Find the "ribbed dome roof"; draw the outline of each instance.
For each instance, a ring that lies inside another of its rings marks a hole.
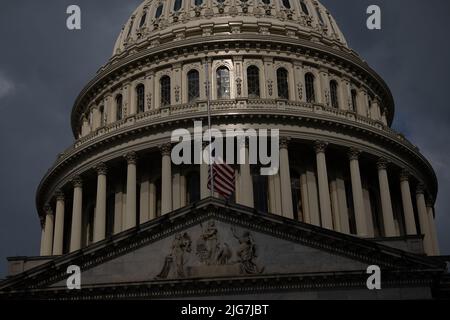
[[[115,44],[113,55],[119,54],[134,44],[160,37],[163,38],[173,32],[187,32],[208,26],[215,29],[222,34],[230,31],[233,26],[242,27],[241,32],[253,32],[251,26],[253,25],[259,28],[260,32],[270,34],[272,29],[279,33],[284,33],[288,36],[297,35],[318,39],[326,39],[328,43],[332,42],[347,47],[346,41],[335,20],[324,6],[315,0],[146,0],[137,8],[124,26]]]

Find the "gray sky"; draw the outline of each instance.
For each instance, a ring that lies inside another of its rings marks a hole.
[[[6,256],[31,256],[39,254],[40,228],[34,202],[36,189],[42,177],[54,161],[57,155],[73,142],[70,126],[70,114],[73,103],[77,95],[98,69],[110,57],[115,40],[122,26],[142,0],[3,0],[0,12],[0,37],[2,41],[0,50],[0,145],[3,155],[0,160],[0,278],[6,275]],[[337,20],[351,46],[386,80],[394,95],[397,109],[394,128],[404,133],[432,163],[439,179],[440,191],[437,205],[438,229],[442,253],[450,255],[450,234],[445,232],[450,226],[450,175],[448,168],[450,161],[450,110],[447,85],[450,81],[450,45],[448,41],[448,18],[450,14],[450,2],[446,0],[421,1],[417,0],[322,0]],[[382,8],[383,20],[382,31],[369,31],[365,26],[365,9],[372,4],[378,4]],[[65,24],[67,7],[72,4],[78,4],[82,10],[82,31],[72,32],[67,30]]]

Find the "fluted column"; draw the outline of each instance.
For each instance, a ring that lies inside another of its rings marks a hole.
[[[303,210],[303,222],[306,223],[310,224],[311,222],[311,216],[309,204],[308,186],[307,177],[306,171],[301,173],[300,177],[301,193],[301,198]]]
[[[65,199],[64,194],[59,190],[56,195],[56,212],[55,223],[54,234],[53,251],[53,255],[55,256],[63,254],[63,243],[64,235],[65,203]]]
[[[395,225],[391,199],[390,190],[387,171],[387,161],[384,159],[380,159],[377,163],[380,192],[382,208],[383,219],[384,231],[386,237],[393,237],[397,236]]]
[[[350,168],[352,187],[353,198],[357,233],[360,236],[364,237],[368,236],[368,224],[367,220],[365,207],[364,202],[362,185],[361,178],[359,163],[359,159],[360,153],[358,150],[352,148],[349,152]]]
[[[240,188],[241,192],[241,199],[240,203],[248,207],[254,207],[253,181],[252,178],[250,165],[249,150],[248,144],[245,144],[244,148],[245,154],[245,159],[244,163],[240,165],[240,180],[241,184]]]
[[[137,163],[137,156],[135,152],[131,152],[127,154],[126,153],[125,158],[127,162],[127,182],[126,201],[125,224],[124,230],[127,230],[136,227],[137,223],[136,208],[137,196],[136,191],[137,181],[137,171],[136,167]]]
[[[289,160],[288,143],[288,139],[282,138],[280,141],[280,167],[279,171],[280,175],[282,212],[284,217],[294,219],[293,211],[292,196],[291,186],[290,167]]]
[[[45,222],[42,222],[41,220],[41,234],[40,251],[40,256],[44,256],[45,238]],[[43,227],[42,225],[43,223]]]
[[[104,163],[100,163],[96,168],[97,174],[97,186],[96,207],[94,221],[94,242],[98,242],[104,240],[106,236],[106,214],[107,180],[107,167]]]
[[[434,251],[433,250],[432,240],[428,218],[428,212],[426,207],[425,198],[424,186],[420,184],[417,186],[416,193],[416,197],[419,221],[421,232],[424,237],[423,241],[425,253],[428,255],[433,255]]]
[[[45,221],[45,227],[43,255],[46,256],[51,256],[53,251],[53,245],[54,223],[54,213],[50,206],[46,206],[44,209],[46,214]]]
[[[427,208],[428,218],[431,235],[433,247],[433,252],[435,256],[439,256],[440,254],[439,244],[437,235],[435,219],[434,218],[434,208],[433,201],[431,198],[427,198],[426,204]]]
[[[83,186],[82,181],[80,177],[75,177],[72,182],[74,187],[73,196],[72,224],[71,228],[71,232],[70,253],[81,249],[82,241],[82,216]]]
[[[413,208],[412,197],[410,189],[409,178],[409,174],[406,170],[402,170],[400,177],[400,183],[402,199],[406,229],[407,235],[417,235],[417,231]]]
[[[319,192],[320,209],[321,215],[322,227],[328,229],[333,230],[333,220],[331,208],[330,192],[329,185],[327,169],[326,158],[325,151],[327,147],[327,143],[319,141],[318,140],[315,144],[318,180]]]
[[[156,196],[156,185],[154,181],[151,181],[149,185],[149,219],[150,221],[156,218],[157,217],[156,210],[156,205],[157,201]]]
[[[281,216],[282,214],[282,210],[280,186],[280,178],[279,174],[275,174],[277,175],[272,175],[268,177],[269,193],[268,197],[269,195],[270,212]]]
[[[171,148],[172,150],[171,144],[166,144],[161,146],[162,162],[162,173],[161,184],[162,182],[161,189],[162,196],[161,205],[161,214],[164,215],[172,211],[172,171],[171,152]]]

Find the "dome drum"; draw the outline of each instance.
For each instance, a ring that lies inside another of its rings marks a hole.
[[[365,239],[419,237],[424,233],[424,252],[430,256],[439,252],[434,230],[434,202],[437,192],[437,180],[431,165],[405,137],[391,129],[395,110],[392,94],[383,79],[351,50],[332,16],[317,0],[173,0],[169,1],[147,0],[138,7],[120,33],[110,60],[78,96],[72,112],[72,127],[76,142],[62,153],[42,181],[37,194],[37,208],[43,219],[52,208],[71,213],[72,230],[57,241],[63,253],[70,253],[198,202],[209,197],[207,165],[173,165],[170,158],[172,130],[193,127],[194,120],[206,122],[209,106],[214,128],[224,131],[230,128],[255,129],[278,128],[283,142],[280,146],[280,171],[276,176],[263,177],[257,174],[256,166],[248,164],[235,165],[236,181],[232,202],[252,209],[262,215],[273,214],[297,221]],[[43,253],[51,249],[43,246]]]

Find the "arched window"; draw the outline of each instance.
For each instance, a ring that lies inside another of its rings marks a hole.
[[[196,69],[189,71],[187,75],[188,89],[188,98],[189,102],[190,102],[194,101],[200,97],[200,82],[199,73]]]
[[[292,9],[291,8],[290,0],[282,0],[283,6],[288,9]]]
[[[166,76],[161,77],[160,82],[161,103],[161,106],[167,106],[171,104],[171,81],[170,77],[166,75]]]
[[[156,19],[160,18],[163,12],[164,5],[165,4],[161,3],[156,10],[155,17]]]
[[[289,99],[289,90],[288,75],[288,71],[284,68],[279,68],[277,71],[277,81],[278,93],[278,97],[284,99]]]
[[[316,11],[318,16],[320,25],[324,26],[325,24],[324,20],[323,19],[322,15],[319,8],[317,7],[316,6]]]
[[[116,96],[116,117],[117,121],[122,120],[123,116],[123,96],[120,94]]]
[[[174,3],[174,11],[179,11],[181,9],[182,5],[182,0],[175,0]]]
[[[304,14],[309,16],[309,11],[307,5],[304,1],[305,0],[300,0],[300,5],[302,10]]]
[[[100,119],[99,123],[100,127],[103,127],[105,123],[105,117],[104,106],[100,106],[99,111],[99,115]]]
[[[336,81],[334,80],[333,79],[330,83],[330,88],[331,104],[333,108],[339,108],[338,93],[338,85]]]
[[[134,20],[131,20],[127,35],[127,40],[130,36],[133,28],[134,22]]]
[[[186,178],[186,185],[187,195],[186,200],[187,198],[187,203],[190,204],[197,202],[200,200],[200,176],[198,172],[191,172]]]
[[[221,68],[217,69],[216,76],[217,98],[220,99],[229,99],[230,97],[230,72],[228,68],[224,67],[219,67]]]
[[[147,16],[147,14],[145,11],[142,16],[139,24],[139,28],[141,28],[145,25]]]
[[[262,0],[263,3],[267,5],[269,5],[271,2],[271,0]]]
[[[259,72],[259,68],[255,66],[249,66],[247,70],[247,74],[248,92],[248,96],[251,98],[259,98],[260,96],[260,83]]]
[[[312,103],[316,101],[315,96],[315,79],[313,74],[309,73],[308,72],[305,76],[305,80],[306,96],[306,100],[308,103]]]
[[[203,0],[195,0],[194,4],[195,2],[195,6],[201,6],[203,4]]]
[[[137,112],[140,113],[146,112],[145,111],[145,87],[143,84],[139,84],[136,88],[137,107]]]
[[[357,91],[354,89],[351,90],[352,107],[352,111],[356,112],[357,110]]]

